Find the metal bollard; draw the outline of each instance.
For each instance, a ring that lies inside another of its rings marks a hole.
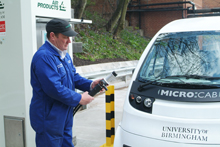
[[[99,147],[113,147],[115,134],[115,119],[114,106],[115,108],[114,103],[114,85],[111,85],[107,87],[109,89],[105,92],[106,96],[106,143]]]

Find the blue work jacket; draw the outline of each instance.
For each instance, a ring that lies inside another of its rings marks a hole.
[[[32,128],[36,131],[37,134],[43,134],[48,136],[52,139],[57,138],[63,138],[62,134],[64,129],[66,125],[65,123],[69,121],[68,119],[72,120],[72,111],[74,107],[78,105],[81,99],[81,94],[75,92],[75,88],[79,89],[83,91],[89,91],[92,81],[80,76],[77,72],[68,53],[66,55],[64,59],[62,59],[55,49],[46,41],[39,49],[35,54],[32,60],[31,69],[31,84],[33,88],[33,95],[30,106],[30,119]]]

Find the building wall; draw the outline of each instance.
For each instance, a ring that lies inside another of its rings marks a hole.
[[[151,38],[165,25],[170,22],[177,19],[181,18],[182,13],[178,11],[169,11],[165,12],[149,12],[145,13],[142,17],[143,25],[142,23],[142,28],[144,31],[144,36]]]
[[[99,14],[104,18],[110,18],[116,9],[117,7],[117,0],[90,0],[90,6],[89,4],[88,8],[91,12],[95,12]]]
[[[185,14],[181,11],[157,11],[153,12],[141,12],[141,20],[140,20],[139,19],[139,12],[134,12],[128,13],[130,20],[127,21],[130,21],[130,25],[137,27],[139,26],[140,28],[140,29],[144,30],[144,36],[151,38],[165,25],[170,22],[177,19],[181,19],[184,15]],[[160,8],[179,7],[183,8],[183,4],[174,4],[170,5],[159,5],[155,6],[141,7],[141,9],[147,9]],[[164,3],[168,3],[167,0],[141,0],[141,3],[142,5],[147,4]],[[179,0],[171,0],[168,2],[179,2]],[[139,25],[139,20],[141,22],[141,25]],[[138,9],[136,8],[129,8],[132,9]]]
[[[200,9],[203,8],[203,0],[190,0],[195,3],[196,9]],[[209,0],[210,1],[210,0]],[[211,0],[212,1],[212,0]]]
[[[203,0],[203,8],[217,8],[218,7],[219,9],[220,5],[220,1],[218,0]]]

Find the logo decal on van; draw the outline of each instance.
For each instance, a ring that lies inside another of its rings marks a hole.
[[[178,127],[163,126],[162,131],[161,137],[164,138],[180,139],[184,140],[201,141],[207,142],[208,140],[208,130],[196,128],[192,128]]]
[[[193,98],[208,99],[206,98],[214,99],[220,96],[220,93],[219,93],[215,91],[197,91],[195,92],[191,91],[187,91],[169,90],[159,89],[158,91],[158,95],[163,96],[169,97],[184,98]]]

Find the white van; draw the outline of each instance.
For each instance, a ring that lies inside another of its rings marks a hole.
[[[122,119],[117,129],[114,143],[114,147],[220,147],[220,17],[202,17],[200,18],[190,18],[173,21],[162,28],[152,39],[144,51],[134,72],[128,91],[124,106]]]

